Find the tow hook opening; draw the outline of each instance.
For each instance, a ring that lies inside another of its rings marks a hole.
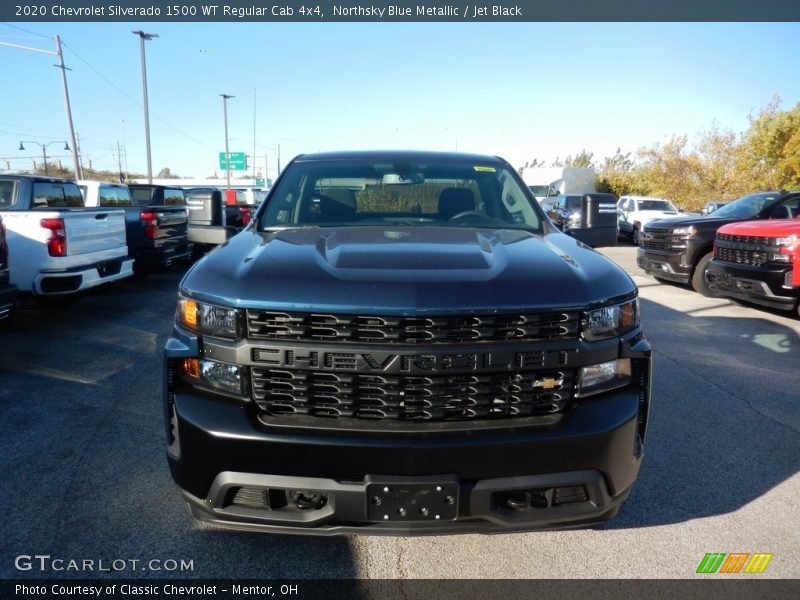
[[[572,486],[510,490],[496,493],[494,499],[496,507],[501,510],[512,511],[516,513],[523,513],[528,511],[546,509],[568,504],[585,502],[590,499],[585,485],[570,485]]]
[[[289,492],[292,501],[297,508],[301,510],[318,510],[324,507],[327,503],[327,496],[318,492],[303,490],[294,490]]]
[[[538,509],[547,508],[551,505],[553,491],[551,487],[550,489],[516,490],[505,494],[505,500],[503,504],[508,508],[517,511],[526,511],[532,509]]]

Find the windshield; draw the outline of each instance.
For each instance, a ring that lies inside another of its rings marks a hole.
[[[414,163],[402,160],[312,160],[292,163],[282,176],[270,198],[260,223],[262,228],[281,226],[384,226],[389,225],[512,228],[541,231],[542,217],[513,172],[502,165],[474,164],[465,160],[455,161],[446,160]]]
[[[671,202],[664,200],[643,200],[639,202],[639,209],[642,211],[664,211],[677,212],[677,209],[673,206]]]
[[[542,197],[547,197],[551,189],[549,185],[532,185],[528,187],[531,191],[537,198]]]
[[[565,197],[565,208],[569,210],[577,210],[581,209],[582,205],[582,196],[578,195],[571,195]]]
[[[711,216],[718,218],[747,218],[755,216],[763,209],[766,204],[779,196],[776,191],[771,193],[762,193],[745,196],[729,203],[715,210]]]

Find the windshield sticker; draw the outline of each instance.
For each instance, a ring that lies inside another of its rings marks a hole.
[[[491,172],[493,173],[497,171],[494,167],[484,166],[474,166],[474,171],[479,172]]]

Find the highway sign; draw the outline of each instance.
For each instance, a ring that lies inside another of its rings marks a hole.
[[[230,160],[226,162],[225,156],[225,152],[219,152],[220,170],[228,170],[228,162],[230,165],[230,170],[247,170],[246,152],[230,152],[229,155]]]

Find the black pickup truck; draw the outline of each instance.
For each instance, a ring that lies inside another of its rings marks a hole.
[[[167,267],[176,262],[187,261],[192,258],[192,245],[189,241],[189,213],[184,192],[181,188],[160,185],[140,184],[131,184],[128,186],[134,209],[130,212],[135,216],[135,210],[140,210],[139,219],[144,225],[145,239],[154,244],[142,256],[142,268],[147,272],[155,269]]]
[[[586,526],[612,517],[630,492],[641,465],[650,405],[651,349],[641,329],[637,287],[624,271],[602,255],[552,226],[515,170],[503,159],[480,155],[410,152],[358,152],[303,155],[289,163],[249,227],[194,265],[181,282],[174,328],[165,348],[164,407],[170,470],[197,518],[228,528],[328,535],[352,533],[382,534],[441,533]]]
[[[764,219],[780,219],[797,213],[800,193],[779,192],[775,191],[750,194],[723,206],[706,216],[682,217],[652,221],[645,225],[637,255],[638,266],[657,279],[663,279],[691,285],[694,290],[706,296],[714,296],[718,293],[709,285],[705,277],[706,269],[713,258],[713,246],[717,231],[723,226],[735,222]]]
[[[8,249],[5,226],[3,224],[2,217],[0,217],[0,320],[8,317],[13,306],[17,295],[17,287],[10,283],[8,264]]]
[[[168,267],[175,262],[190,259],[191,249],[187,235],[188,213],[187,207],[181,203],[183,196],[174,196],[170,189],[154,185],[155,191],[147,186],[133,193],[127,185],[107,182],[82,180],[78,182],[84,197],[85,206],[94,207],[108,207],[119,208],[125,211],[126,227],[126,238],[129,256],[135,259],[134,270],[137,275],[144,275]]]

